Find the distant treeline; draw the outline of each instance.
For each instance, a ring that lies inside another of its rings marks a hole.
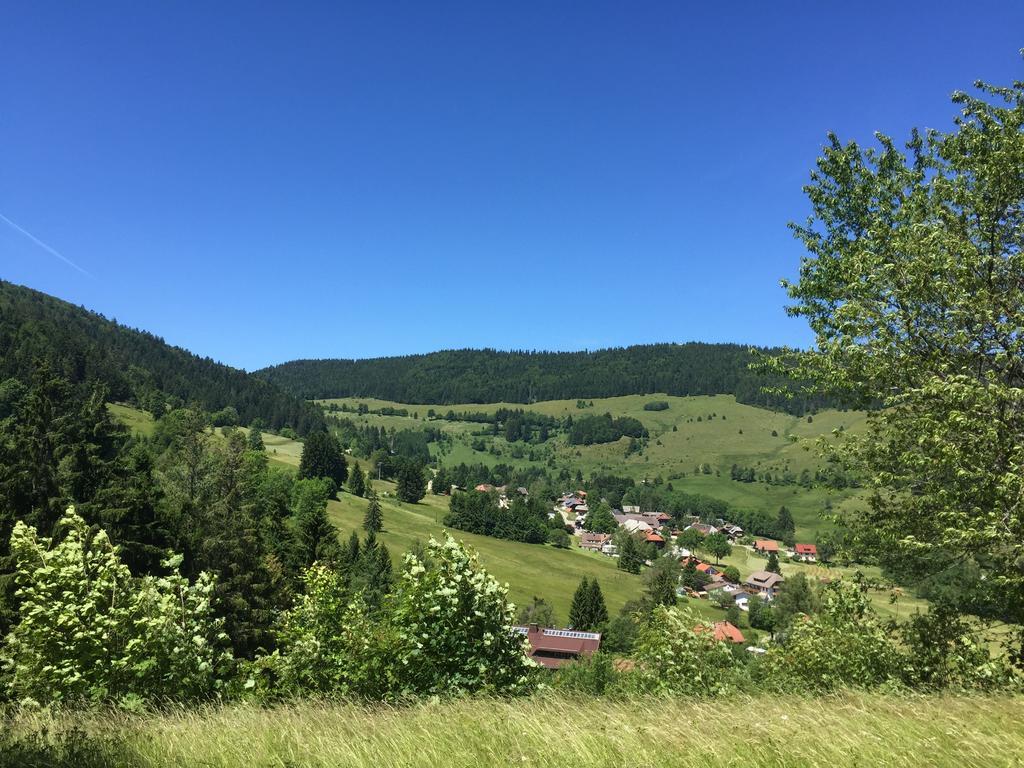
[[[39,360],[48,364],[52,370],[78,387],[90,382],[103,382],[112,400],[134,403],[152,412],[194,403],[210,413],[233,407],[241,424],[247,425],[257,420],[272,431],[288,426],[301,435],[325,426],[320,410],[266,380],[172,346],[152,334],[126,327],[101,315],[27,288],[0,280],[0,379],[15,378],[26,383]]]
[[[481,350],[448,350],[428,354],[359,360],[328,359],[291,361],[255,373],[303,398],[372,397],[407,403],[445,405],[458,403],[529,402],[544,400],[607,397],[634,394],[664,393],[677,396],[734,394],[739,402],[801,414],[830,404],[826,399],[801,396],[791,399],[761,391],[770,381],[748,369],[752,356],[749,347],[737,344],[669,343],[576,352],[544,352]]]

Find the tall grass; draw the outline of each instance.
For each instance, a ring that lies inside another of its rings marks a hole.
[[[1004,766],[1024,764],[1024,698],[947,696],[909,697],[849,693],[829,698],[775,697],[730,698],[719,700],[642,699],[624,702],[546,695],[512,701],[479,699],[397,708],[309,702],[265,708],[241,705],[219,708],[184,709],[151,716],[107,715],[24,717],[8,724],[16,733],[32,733],[46,727],[51,737],[73,727],[82,729],[99,743],[110,744],[110,765],[169,766],[319,766],[477,768],[484,766],[701,766],[752,766]]]

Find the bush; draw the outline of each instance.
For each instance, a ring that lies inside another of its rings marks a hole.
[[[688,608],[671,608],[657,606],[639,632],[634,652],[640,683],[645,691],[677,695],[720,695],[735,689],[739,682],[739,669],[727,644],[715,640],[713,631],[708,627],[699,632],[694,630],[700,623]]]
[[[116,701],[180,699],[207,696],[222,686],[233,663],[221,620],[214,617],[211,602],[216,579],[203,572],[193,585],[177,571],[182,559],[178,555],[164,562],[171,576],[133,578],[104,531],[90,532],[88,524],[70,507],[57,525],[68,533],[58,545],[19,521],[11,535],[11,548],[16,567],[20,620],[7,637],[1,653],[9,673],[5,686],[12,698],[47,703],[59,701]]]
[[[643,409],[646,411],[663,411],[669,409],[670,405],[667,401],[653,401],[644,404]]]
[[[527,693],[536,686],[535,664],[526,657],[523,637],[508,630],[515,618],[504,587],[480,567],[476,556],[449,536],[442,542],[430,539],[425,557],[407,553],[405,570],[395,593],[386,599],[377,614],[371,614],[361,600],[348,600],[342,577],[323,566],[313,566],[306,574],[306,594],[284,618],[278,651],[254,664],[266,691],[272,693],[275,677],[285,693],[313,692],[369,699],[396,700],[412,697],[483,692],[503,694]]]
[[[822,589],[820,614],[795,622],[784,639],[784,643],[773,645],[764,658],[764,672],[768,680],[787,690],[829,691],[845,687],[872,688],[887,685],[898,685],[904,661],[895,642],[873,612],[867,597],[858,584],[837,580]]]

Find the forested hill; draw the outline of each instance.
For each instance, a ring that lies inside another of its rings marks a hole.
[[[205,410],[216,411],[229,407],[236,409],[242,425],[259,418],[271,430],[289,426],[302,435],[324,423],[319,409],[263,379],[172,346],[153,334],[126,327],[101,315],[28,288],[0,280],[0,379],[15,378],[26,380],[37,361],[43,361],[73,383],[103,382],[109,389],[110,400],[132,402],[152,411],[168,400],[201,405]]]
[[[802,398],[791,400],[761,392],[766,380],[747,368],[752,356],[748,347],[736,344],[687,343],[642,345],[583,352],[535,352],[462,349],[408,356],[355,360],[298,360],[260,370],[256,374],[303,398],[374,397],[407,403],[447,405],[461,403],[514,402],[522,403],[540,400],[607,397],[634,394],[662,393],[681,396],[694,395],[732,394],[743,403],[799,413],[825,403]]]

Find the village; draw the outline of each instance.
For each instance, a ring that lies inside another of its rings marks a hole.
[[[752,600],[771,605],[785,582],[779,560],[801,563],[818,563],[817,544],[794,542],[791,547],[772,539],[751,537],[742,527],[720,518],[707,523],[694,515],[683,528],[672,527],[673,518],[663,512],[644,512],[637,506],[624,505],[610,511],[617,528],[614,532],[587,531],[586,522],[590,511],[585,490],[563,493],[549,514],[552,519],[560,516],[567,528],[573,530],[575,547],[611,558],[620,558],[618,541],[624,535],[647,546],[647,552],[674,558],[680,563],[680,573],[675,591],[679,598],[702,600],[721,608],[727,618],[693,627],[696,632],[712,631],[716,640],[744,648],[747,652],[758,655],[765,653],[765,648],[750,643],[735,619],[741,614],[750,614]],[[531,624],[513,628],[529,640],[531,658],[548,669],[556,669],[572,661],[592,655],[601,648],[601,633],[551,628]],[[705,541],[727,542],[726,551],[734,547],[745,547],[754,555],[765,560],[765,567],[742,575],[735,566],[726,566],[700,558],[697,551],[714,553],[716,546],[707,547]],[[509,504],[506,488],[482,485],[475,490],[498,493],[501,506]],[[513,492],[526,496],[527,488],[517,488]],[[644,567],[653,566],[652,559],[644,559]]]

